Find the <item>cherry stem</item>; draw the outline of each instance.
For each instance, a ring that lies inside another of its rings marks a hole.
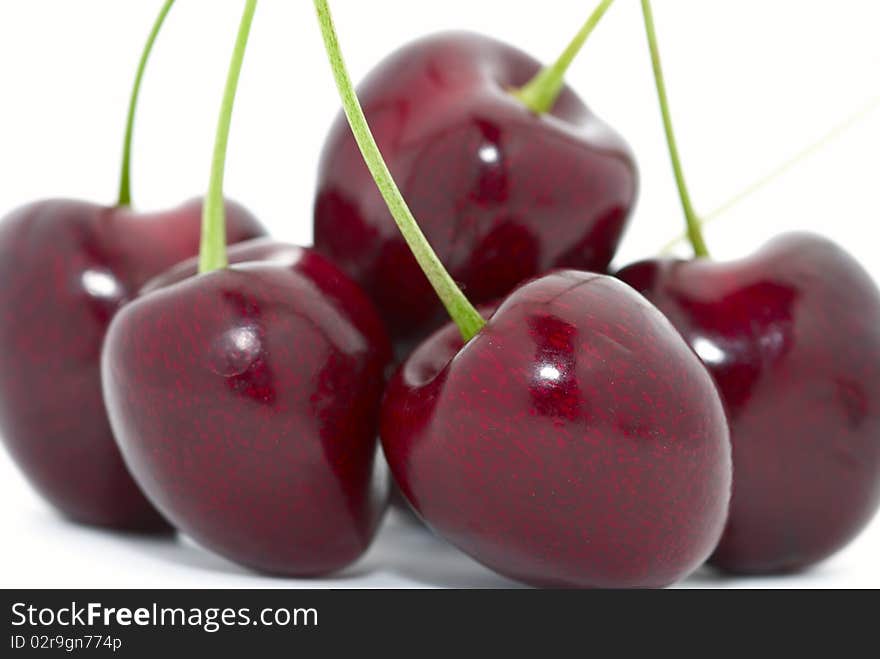
[[[398,227],[417,261],[452,319],[458,327],[466,343],[481,330],[486,323],[451,277],[431,247],[408,207],[389,170],[374,139],[353,86],[343,58],[327,0],[314,0],[319,23],[330,64],[351,129],[367,166]]]
[[[130,167],[134,120],[142,81],[147,62],[152,51],[153,46],[168,13],[174,3],[174,0],[166,0],[157,17],[150,32],[140,58],[129,102],[123,148],[122,164],[117,202],[117,206],[126,207],[131,205]]]
[[[552,109],[565,84],[564,79],[570,66],[579,53],[592,32],[614,0],[602,0],[587,20],[581,29],[559,57],[555,63],[544,68],[522,87],[511,93],[536,114],[545,114]]]
[[[709,212],[702,215],[701,224],[703,228],[729,212],[738,205],[786,174],[797,166],[820,152],[855,126],[880,107],[880,97],[875,97],[869,103],[834,126],[818,139],[802,149],[786,160],[772,169],[765,175],[755,180],[746,187]],[[661,249],[660,254],[669,255],[679,243],[687,240],[689,236],[685,234],[679,236],[665,244]]]
[[[654,75],[669,153],[685,217],[687,234],[697,257],[708,257],[709,255],[702,233],[701,224],[692,204],[685,180],[672,124],[664,78],[661,63],[650,0],[641,0],[647,38],[650,51]]]
[[[223,268],[228,265],[226,245],[225,208],[223,194],[223,187],[225,164],[230,126],[235,97],[253,17],[256,9],[257,0],[247,0],[240,24],[227,76],[216,132],[210,179],[203,207],[199,261],[199,273],[204,273]]]

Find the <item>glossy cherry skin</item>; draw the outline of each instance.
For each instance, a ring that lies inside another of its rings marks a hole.
[[[475,304],[505,296],[520,282],[558,266],[604,271],[614,255],[637,195],[637,170],[628,146],[566,87],[550,113],[538,117],[509,92],[527,82],[540,68],[539,62],[511,46],[477,34],[444,33],[406,45],[378,65],[357,90],[378,145],[415,216],[438,255]],[[447,320],[442,308],[403,240],[363,162],[345,118],[340,114],[327,139],[320,165],[314,223],[315,246],[359,282],[376,303],[401,353]]]
[[[711,562],[725,570],[738,573],[766,573],[796,570],[814,564],[841,548],[869,522],[880,502],[880,292],[865,271],[843,250],[824,238],[805,234],[779,236],[749,258],[732,262],[652,260],[626,267],[618,276],[659,306],[708,367],[718,385],[729,417],[734,463],[734,486],[728,525]]]
[[[145,214],[78,201],[56,200],[33,203],[14,211],[0,222],[0,433],[10,453],[34,487],[63,514],[76,521],[127,530],[168,530],[168,525],[142,495],[125,468],[109,428],[101,394],[99,359],[102,341],[111,318],[150,277],[197,252],[202,202],[195,200],[168,212]],[[264,234],[262,226],[241,206],[228,204],[229,240],[238,241]]]
[[[577,271],[560,271],[526,283],[506,298],[482,331],[463,348],[455,327],[441,329],[416,349],[390,382],[382,410],[381,437],[389,465],[403,493],[431,528],[474,558],[502,574],[533,585],[555,587],[658,587],[673,583],[699,566],[710,554],[722,533],[730,495],[731,453],[724,411],[711,377],[668,321],[641,297],[613,278]]]
[[[337,268],[311,251],[282,246],[247,247],[271,259],[243,263],[154,290],[122,309],[109,329],[103,356],[104,391],[111,422],[127,465],[142,489],[174,526],[211,550],[252,569],[285,575],[308,576],[340,569],[360,556],[372,540],[387,502],[389,476],[378,451],[377,420],[391,344],[375,310],[364,293]]]

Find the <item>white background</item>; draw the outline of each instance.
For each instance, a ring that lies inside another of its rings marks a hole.
[[[794,228],[825,232],[850,250],[879,279],[880,159],[880,42],[876,37],[880,4],[872,0],[827,2],[796,0],[655,0],[655,12],[681,150],[696,206],[706,213],[856,113],[860,119],[827,146],[719,219],[706,235],[715,257],[744,256],[773,234]],[[67,196],[111,203],[115,195],[124,116],[131,79],[141,47],[161,2],[141,0],[8,0],[0,3],[0,214],[36,198]],[[77,527],[60,520],[36,497],[5,454],[0,454],[0,585],[5,586],[476,586],[511,585],[399,517],[391,517],[367,557],[334,580],[301,583],[255,576],[188,543],[131,538]],[[227,193],[250,207],[282,239],[308,245],[315,170],[321,143],[338,105],[309,1],[264,0],[258,9],[240,86],[227,163]],[[134,142],[133,187],[135,205],[143,210],[167,207],[204,192],[219,100],[242,2],[181,0],[170,14],[146,74]],[[655,253],[683,224],[662,137],[638,4],[630,0],[614,5],[568,76],[588,104],[627,137],[639,160],[643,182],[639,207],[619,257],[620,263]],[[342,43],[355,80],[393,48],[413,38],[440,29],[465,28],[489,33],[550,62],[584,19],[594,3],[574,0],[511,3],[501,0],[422,2],[337,0],[333,3]],[[723,580],[703,570],[684,586],[880,587],[880,518],[856,542],[830,560],[803,575],[763,580]]]

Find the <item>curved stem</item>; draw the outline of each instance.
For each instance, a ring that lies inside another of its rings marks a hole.
[[[834,126],[818,139],[775,167],[767,174],[755,180],[746,187],[709,212],[702,215],[701,224],[703,228],[731,210],[750,197],[786,174],[800,164],[817,154],[867,117],[880,106],[880,97],[875,97],[869,103]],[[660,254],[669,254],[681,242],[686,241],[689,237],[685,234],[679,236],[665,244],[660,250]]]
[[[511,92],[533,112],[537,114],[544,114],[552,109],[564,85],[564,78],[570,66],[579,53],[587,39],[610,6],[614,0],[602,0],[587,20],[581,29],[560,56],[555,63],[544,68],[524,86]]]
[[[124,141],[122,162],[117,202],[118,206],[131,206],[130,166],[134,119],[142,80],[146,65],[159,32],[169,11],[174,3],[174,0],[166,0],[161,9],[154,23],[141,55],[131,93],[129,102]]]
[[[229,68],[217,126],[209,185],[203,207],[199,265],[199,272],[204,273],[223,268],[228,264],[226,249],[225,213],[223,194],[223,183],[227,148],[232,112],[240,74],[257,0],[247,0],[240,24]]]
[[[327,0],[314,0],[326,50],[346,115],[359,148],[380,192],[411,251],[451,317],[458,327],[464,340],[468,341],[476,335],[485,324],[484,320],[458,287],[440,261],[423,234],[394,181],[371,132],[344,62]]]
[[[677,145],[673,129],[655,29],[650,0],[641,1],[647,38],[650,51],[658,97],[661,110],[666,138],[681,202],[685,216],[688,237],[697,257],[708,257],[708,251],[702,233],[700,222],[694,210],[684,177]]]

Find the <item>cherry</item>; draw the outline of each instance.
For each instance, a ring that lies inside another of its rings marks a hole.
[[[382,443],[396,481],[415,509],[435,531],[490,568],[518,580],[539,586],[648,587],[672,584],[700,565],[714,548],[723,527],[729,496],[730,454],[724,413],[710,378],[660,313],[612,278],[576,271],[562,271],[528,282],[508,296],[483,330],[465,346],[451,324],[418,347],[392,380],[387,391],[381,426]]]
[[[75,200],[43,200],[15,210],[0,222],[0,342],[5,347],[0,353],[0,432],[12,457],[38,491],[63,514],[79,522],[130,530],[167,530],[167,524],[142,495],[125,468],[111,433],[100,391],[99,352],[109,321],[148,278],[197,252],[201,201],[195,200],[165,213],[137,214],[130,209],[129,161],[134,110],[145,64],[171,2],[166,2],[153,28],[140,62],[129,109],[118,206],[112,208]],[[236,242],[264,234],[262,226],[242,207],[230,203],[228,216],[230,239]]]
[[[145,295],[119,313],[108,333],[104,359],[105,395],[113,427],[129,468],[145,492],[174,526],[214,551],[234,561],[262,571],[302,576],[324,573],[347,565],[361,555],[375,534],[389,490],[376,440],[377,415],[390,348],[373,305],[349,278],[323,258],[307,250],[265,244],[266,258],[191,278]]]
[[[711,562],[733,572],[757,573],[787,571],[806,567],[832,554],[855,536],[871,520],[880,500],[880,294],[868,275],[845,251],[821,237],[802,234],[781,235],[749,258],[733,262],[650,260],[628,266],[618,274],[664,312],[706,364],[718,384],[728,414],[733,445],[735,482],[728,527]]]
[[[474,303],[489,302],[510,292],[519,282],[557,266],[604,271],[614,255],[637,195],[637,170],[628,146],[613,130],[593,114],[563,82],[564,72],[611,1],[604,0],[558,62],[538,73],[540,63],[517,49],[479,34],[443,33],[408,44],[378,65],[359,88],[359,96],[379,146],[434,249]],[[444,321],[442,309],[377,192],[343,115],[339,116],[329,135],[321,158],[314,221],[315,246],[359,282],[377,304],[401,355]]]
[[[455,322],[429,337],[402,365],[387,388],[380,427],[383,447],[393,475],[413,507],[434,530],[480,562],[505,575],[539,586],[649,587],[667,585],[692,571],[706,559],[720,538],[730,497],[731,457],[725,413],[709,373],[662,314],[622,283],[603,275],[565,269],[533,280],[512,291],[486,323],[458,289],[421,233],[381,157],[345,69],[326,0],[315,0],[326,47],[351,127],[369,169],[412,251]]]
[[[690,235],[699,258],[692,260],[653,259],[630,265],[617,275],[662,309],[710,370],[722,395],[730,425],[735,478],[730,513],[725,532],[710,562],[736,574],[794,571],[816,563],[840,549],[870,521],[880,501],[880,291],[860,265],[841,248],[818,236],[797,233],[780,236],[746,259],[722,264],[708,260],[699,222],[690,203],[673,134],[649,2],[642,1],[666,130]]]
[[[0,428],[8,450],[34,486],[52,504],[71,519],[85,523],[132,530],[168,528],[135,485],[124,466],[111,433],[101,395],[99,361],[101,345],[112,316],[135,295],[145,279],[196,252],[201,202],[195,201],[161,214],[137,215],[122,207],[113,208],[77,201],[55,200],[34,203],[11,213],[0,224],[0,304],[0,341],[6,348],[0,352]],[[230,205],[229,223],[231,239],[238,241],[262,234],[262,227],[242,207]]]
[[[244,262],[228,267],[223,231],[222,176],[233,101],[256,1],[248,1],[242,18],[221,111],[204,220],[200,261],[182,265],[146,286],[144,295],[124,308],[113,320],[106,338],[102,366],[105,398],[114,432],[126,462],[139,485],[173,525],[208,548],[236,562],[266,572],[306,576],[339,569],[359,557],[373,538],[387,501],[388,480],[375,436],[386,365],[391,355],[390,341],[370,300],[340,269],[313,252],[266,241],[243,243],[232,256]]]

